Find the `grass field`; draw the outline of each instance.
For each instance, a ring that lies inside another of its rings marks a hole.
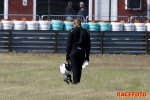
[[[62,75],[59,70],[59,65],[65,62],[65,54],[54,54],[32,53],[0,53],[0,100],[150,100],[150,96],[143,98],[118,98],[116,95],[117,92],[146,92],[150,94],[150,55],[111,55],[107,54],[103,55],[91,55],[90,60],[89,66],[83,70],[81,81],[78,85],[67,84],[62,80],[66,77]]]

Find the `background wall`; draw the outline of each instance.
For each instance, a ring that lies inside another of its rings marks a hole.
[[[119,7],[118,11],[118,15],[123,16],[121,15],[125,15],[129,17],[134,16],[138,16],[145,15],[146,17],[147,13],[147,0],[142,0],[142,9],[140,10],[126,10],[125,7],[125,0],[118,0],[118,9]],[[144,12],[145,12],[145,13],[144,14]]]
[[[33,14],[33,0],[27,0],[27,6],[23,6],[22,0],[9,0],[9,6],[8,10],[9,8],[8,13],[11,14]]]
[[[3,14],[4,12],[4,0],[0,0],[0,14]]]
[[[95,16],[99,16],[94,18],[96,19],[94,20],[104,20],[108,21],[109,19],[109,0],[95,0]],[[111,20],[116,21],[117,19],[117,17],[116,17],[118,14],[117,0],[111,0]]]
[[[81,0],[54,0],[50,0],[50,14],[57,15],[64,15],[65,13],[65,9],[67,5],[68,1],[72,1],[73,3],[73,7],[76,11],[76,14],[78,12],[79,8],[79,3]],[[47,16],[48,12],[48,0],[37,0],[37,13],[38,15],[42,15],[46,14]],[[85,4],[85,5],[88,9],[88,1],[90,0],[82,0]]]

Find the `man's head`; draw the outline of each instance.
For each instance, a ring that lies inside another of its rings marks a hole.
[[[74,26],[75,27],[81,27],[81,20],[77,18],[76,19],[75,18],[73,22]]]
[[[80,2],[79,6],[80,6],[81,9],[84,5],[84,2]]]
[[[68,4],[68,6],[72,6],[72,1],[69,1]]]

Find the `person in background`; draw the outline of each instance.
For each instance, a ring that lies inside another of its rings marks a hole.
[[[79,9],[78,15],[83,15],[85,18],[88,14],[87,8],[84,6],[84,2],[80,2],[79,7],[80,5],[80,11]]]
[[[82,72],[82,66],[84,61],[87,60],[89,63],[89,58],[91,45],[90,36],[87,30],[83,28],[82,28],[81,24],[81,20],[79,19],[74,19],[74,28],[70,29],[68,34],[68,38],[66,48],[66,61],[71,61],[72,70],[73,74],[73,84],[78,84],[80,81],[81,76]],[[69,75],[64,81],[68,83],[68,81],[72,80],[71,77],[71,75]]]
[[[65,14],[68,15],[67,18],[67,20],[73,20],[73,17],[72,19],[71,15],[75,15],[76,12],[72,6],[72,1],[70,1],[69,0],[68,5],[65,10]],[[70,16],[69,17],[69,15],[70,15]]]

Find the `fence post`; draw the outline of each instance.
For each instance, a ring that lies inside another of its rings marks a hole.
[[[103,53],[103,36],[104,34],[101,30],[100,35],[101,41],[100,41],[101,53],[102,55]]]
[[[109,24],[111,21],[111,0],[109,0]]]
[[[50,21],[50,0],[48,0],[48,21]]]
[[[55,39],[54,48],[54,52],[57,53],[57,43],[58,31],[55,31],[54,36],[55,34]]]
[[[148,40],[148,32],[146,32],[146,53],[149,54],[148,45],[149,47]]]
[[[11,52],[11,30],[9,30],[8,33],[8,52]]]

